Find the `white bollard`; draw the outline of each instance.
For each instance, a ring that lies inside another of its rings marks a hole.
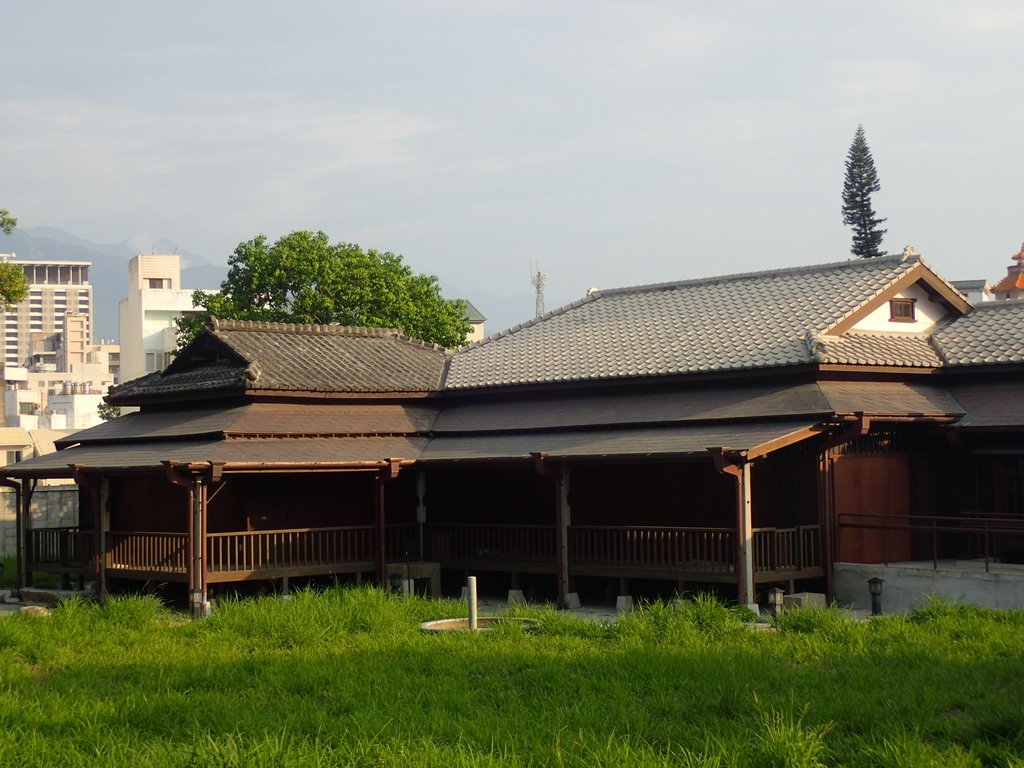
[[[478,627],[477,608],[478,610],[477,589],[476,576],[469,576],[467,582],[469,597],[469,631],[476,631]]]

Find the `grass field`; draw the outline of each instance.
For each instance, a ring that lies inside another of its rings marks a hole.
[[[213,616],[199,622],[173,615],[150,598],[113,598],[105,608],[70,601],[42,619],[16,615],[0,620],[0,765],[7,766],[697,766],[1024,766],[1024,614],[960,608],[935,602],[910,615],[853,622],[837,611],[788,610],[772,630],[751,630],[741,614],[704,597],[690,603],[648,606],[605,626],[547,610],[522,611],[539,621],[535,631],[512,626],[487,633],[425,634],[417,628],[421,620],[466,614],[462,603],[393,596],[367,588],[297,593],[289,600],[268,599],[222,604]]]

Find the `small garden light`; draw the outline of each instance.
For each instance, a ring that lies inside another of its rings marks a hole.
[[[871,597],[871,611],[872,615],[882,615],[881,602],[882,591],[884,580],[878,577],[873,577],[867,581]]]
[[[783,605],[784,590],[778,587],[772,587],[767,590],[767,601],[769,613],[773,615],[777,615],[781,612]]]

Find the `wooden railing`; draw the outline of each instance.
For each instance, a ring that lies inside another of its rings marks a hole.
[[[76,527],[30,529],[28,539],[28,570],[59,572],[83,572],[88,569],[92,558],[92,541],[94,534],[89,531],[81,531]]]
[[[820,526],[810,525],[791,528],[760,528],[752,530],[754,547],[753,559],[755,571],[800,571],[821,567],[821,549]]]
[[[890,516],[873,514],[840,514],[837,521],[840,535],[844,529],[876,531],[882,533],[882,559],[886,565],[892,560],[888,540],[893,533],[909,533],[913,550],[917,553],[915,559],[931,559],[934,568],[938,568],[939,559],[982,559],[987,572],[992,561],[998,561],[1005,552],[1024,553],[1024,518],[988,515],[978,512],[970,512],[957,516],[935,516],[913,515]]]
[[[568,545],[571,564],[595,566],[646,568],[665,570],[677,569],[698,572],[729,572],[735,565],[735,531],[725,528],[693,528],[646,526],[574,526],[569,527]]]
[[[174,574],[182,574],[186,572],[188,552],[188,536],[184,533],[150,532],[116,532],[112,531],[105,534],[106,550],[106,569],[112,572],[123,571],[135,573]]]
[[[556,556],[555,526],[524,525],[427,524],[425,539],[425,559],[442,562],[479,561],[540,562],[553,563]]]
[[[343,527],[314,528],[208,534],[208,570],[212,573],[230,572],[243,573],[262,571],[286,572],[293,569],[328,568],[347,564],[373,562],[375,558],[377,537],[374,526],[347,526]]]
[[[267,577],[292,574],[330,573],[339,568],[374,564],[378,553],[375,527],[366,525],[207,534],[207,571],[225,581],[263,573]],[[723,574],[735,571],[736,532],[729,528],[640,526],[576,526],[569,526],[566,543],[570,567],[624,569],[639,571]],[[426,524],[424,531],[424,553],[419,554],[419,533],[417,525],[388,526],[385,536],[385,557],[391,562],[421,558],[448,564],[480,562],[555,566],[557,555],[555,526],[532,525]],[[188,536],[184,533],[114,531],[105,534],[107,571],[129,574],[185,575],[188,561]],[[754,567],[756,572],[797,572],[821,567],[821,536],[819,526],[754,529]],[[30,569],[67,573],[85,572],[91,559],[93,533],[64,528],[30,530]]]

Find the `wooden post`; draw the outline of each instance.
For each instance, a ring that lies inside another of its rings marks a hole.
[[[203,590],[203,574],[202,531],[203,526],[201,494],[202,490],[202,479],[196,478],[188,492],[190,512],[190,552],[191,570],[190,603],[193,615],[202,616]]]
[[[750,474],[750,464],[743,453],[734,454],[724,447],[708,448],[717,470],[731,476],[736,480],[736,505],[735,509],[736,539],[735,567],[737,591],[737,602],[744,606],[752,606],[755,598],[753,574],[752,505]]]
[[[32,497],[38,481],[33,478],[23,490],[21,498],[21,524],[19,528],[21,535],[21,540],[24,550],[24,554],[19,567],[19,588],[26,586],[31,586],[31,573],[29,565],[32,555],[31,529],[32,531],[31,507]]]
[[[559,484],[560,502],[558,507],[560,535],[560,562],[564,593],[568,595],[573,589],[569,572],[569,529],[571,525],[571,510],[569,498],[570,494],[570,473],[568,466],[561,465],[560,470]]]
[[[821,554],[825,585],[826,600],[830,603],[834,601],[834,577],[833,568],[835,547],[834,536],[834,510],[831,479],[832,475],[831,449],[827,449],[820,455],[818,476],[819,492],[819,504],[818,515],[821,537]]]
[[[417,471],[416,479],[417,505],[416,515],[418,531],[418,559],[422,561],[426,558],[424,546],[424,530],[427,517],[426,496],[426,473],[421,469]]]
[[[556,560],[555,564],[556,570],[557,597],[556,602],[557,607],[564,609],[567,605],[567,596],[569,592],[568,578],[567,519],[563,511],[563,473],[551,463],[545,454],[537,453],[530,453],[534,460],[534,468],[537,473],[554,481],[554,511]]]
[[[87,485],[87,490],[93,510],[93,525],[96,532],[95,539],[95,554],[94,575],[96,581],[94,588],[96,598],[101,604],[105,602],[107,591],[106,579],[107,571],[107,557],[106,536],[110,528],[109,489],[109,479],[105,478],[98,483],[94,481]]]
[[[386,479],[384,473],[380,473],[375,476],[375,515],[377,547],[376,552],[376,578],[379,585],[387,586],[386,561],[386,524],[385,495]]]
[[[737,496],[737,565],[736,569],[738,590],[738,604],[749,606],[755,602],[755,595],[753,573],[753,542],[752,519],[752,504],[750,474],[750,462],[745,462],[739,468]]]

